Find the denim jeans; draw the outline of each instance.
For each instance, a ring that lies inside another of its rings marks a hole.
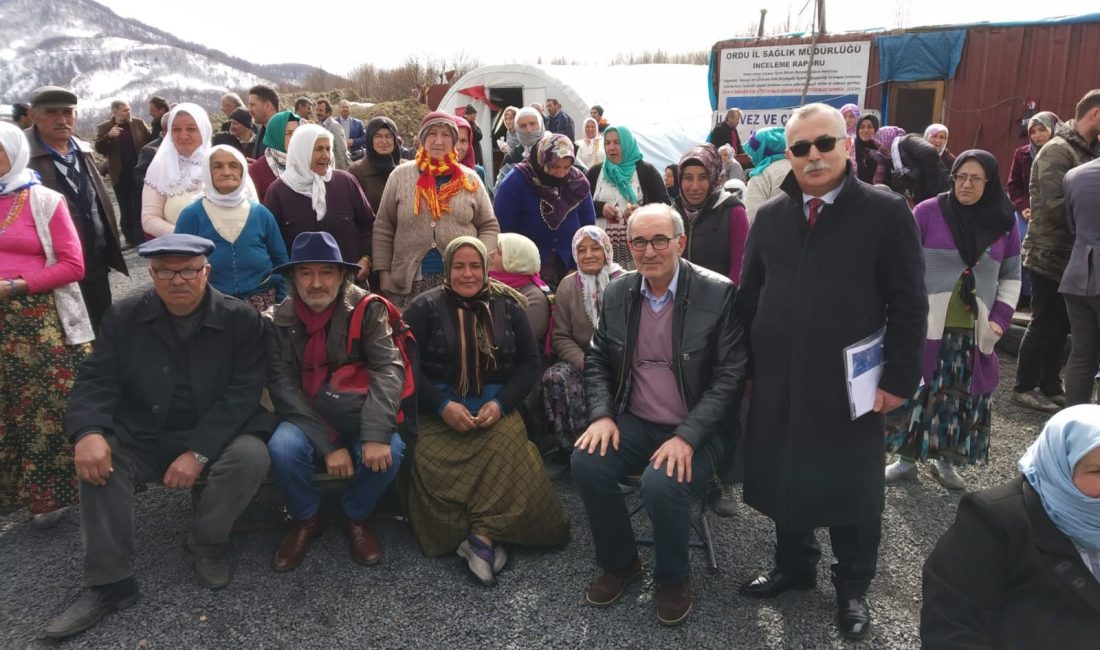
[[[313,483],[314,465],[314,450],[306,434],[297,426],[285,420],[277,427],[268,443],[268,448],[271,458],[271,473],[286,502],[289,513],[294,520],[301,521],[309,518],[317,513],[320,505],[321,489]],[[396,431],[390,441],[392,462],[388,470],[381,473],[375,472],[363,465],[361,457],[361,443],[357,440],[344,440],[345,444],[353,458],[354,473],[349,486],[343,496],[342,507],[346,516],[353,520],[364,520],[372,513],[378,500],[396,475],[404,454],[405,444]]]
[[[616,483],[628,475],[641,472],[640,496],[652,524],[655,556],[654,579],[658,585],[674,585],[689,576],[689,539],[694,498],[700,498],[714,478],[713,462],[706,449],[695,450],[692,464],[692,483],[679,483],[666,475],[666,466],[656,471],[648,459],[672,434],[675,427],[654,424],[626,413],[615,419],[620,431],[618,451],[609,446],[605,456],[574,449],[571,460],[573,480],[583,500],[596,549],[597,563],[604,570],[621,569],[629,563],[635,552],[635,539],[624,496]]]

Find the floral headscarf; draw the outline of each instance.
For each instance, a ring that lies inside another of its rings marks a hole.
[[[582,226],[575,234],[572,241],[572,248],[575,264],[577,268],[577,277],[580,284],[585,312],[594,328],[598,325],[600,308],[602,304],[602,297],[609,282],[623,272],[621,266],[614,262],[612,244],[610,238],[604,230],[596,226]],[[586,238],[599,242],[604,251],[605,257],[604,265],[598,274],[591,275],[581,271],[577,247]]]
[[[574,145],[566,135],[547,132],[538,141],[533,152],[526,161],[516,165],[514,169],[522,175],[538,195],[540,216],[551,230],[556,230],[574,209],[590,196],[590,187],[587,177],[572,165],[564,178],[553,177],[546,171],[549,166],[563,159],[568,159],[572,162],[575,158]]]
[[[678,176],[677,181],[681,188],[678,202],[685,220],[690,223],[694,220],[711,198],[721,192],[723,188],[723,175],[724,167],[720,154],[713,144],[706,143],[691,148],[682,156],[678,164]],[[682,178],[686,167],[692,166],[702,167],[706,171],[709,182],[709,190],[707,195],[700,204],[696,205],[689,204],[683,189]]]

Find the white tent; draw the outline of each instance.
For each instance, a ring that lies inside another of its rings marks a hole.
[[[712,123],[707,66],[662,64],[597,67],[573,66],[542,66],[509,64],[480,67],[466,74],[453,84],[439,105],[439,110],[455,114],[459,108],[472,103],[478,110],[476,121],[485,136],[481,142],[484,161],[491,162],[493,116],[484,102],[473,97],[492,97],[494,89],[522,89],[523,106],[536,102],[544,105],[547,98],[557,98],[574,122],[577,138],[583,137],[583,123],[592,105],[598,104],[605,109],[605,116],[612,125],[624,125],[635,135],[645,160],[661,170],[669,164],[677,162],[682,154],[691,147],[705,141]],[[494,178],[495,170],[487,169],[486,178]]]

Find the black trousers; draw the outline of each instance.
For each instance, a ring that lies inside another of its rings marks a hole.
[[[829,531],[833,554],[836,560],[832,566],[832,580],[839,596],[846,599],[865,595],[877,571],[877,554],[881,539],[881,517],[863,524],[831,527]],[[791,576],[816,576],[816,566],[821,556],[821,550],[813,529],[785,530],[777,526],[776,533],[777,540],[775,556],[776,570]]]
[[[133,181],[133,169],[122,173],[123,181],[113,186],[114,192],[119,206],[120,218],[120,229],[127,242],[132,246],[136,246],[145,240],[144,232],[141,224],[140,209],[142,188]]]
[[[1032,293],[1031,305],[1032,317],[1020,345],[1015,387],[1015,392],[1026,392],[1038,387],[1045,396],[1058,396],[1064,394],[1060,371],[1065,362],[1065,346],[1070,330],[1070,325],[1063,296],[1058,292],[1059,282],[1028,269],[1024,269],[1031,281]]]
[[[1065,384],[1067,405],[1087,404],[1091,403],[1094,390],[1095,376],[1100,365],[1100,296],[1080,296],[1066,295],[1064,298],[1072,335],[1072,348],[1065,372]]]
[[[100,323],[106,311],[110,306],[112,300],[108,276],[108,269],[104,267],[87,269],[84,278],[79,284],[94,332],[98,335]]]

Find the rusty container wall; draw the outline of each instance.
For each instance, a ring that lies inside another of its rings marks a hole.
[[[993,153],[1000,163],[1003,180],[1007,181],[1014,150],[1028,141],[1019,125],[1028,96],[1038,99],[1038,109],[1054,111],[1063,121],[1072,118],[1077,101],[1091,88],[1100,88],[1100,22],[1084,24],[969,27],[961,62],[954,80],[948,84],[945,93],[946,123],[950,130],[949,150],[958,153],[969,148],[985,149]]]

